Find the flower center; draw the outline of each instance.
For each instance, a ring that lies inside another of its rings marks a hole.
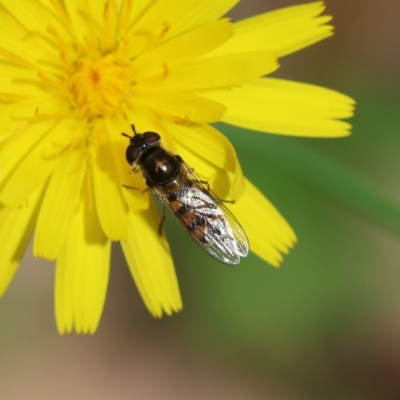
[[[113,115],[121,111],[121,107],[129,94],[130,82],[130,68],[128,63],[124,63],[116,60],[112,53],[94,60],[84,56],[73,64],[73,68],[66,83],[68,93],[74,106],[78,109],[80,114],[89,118]]]

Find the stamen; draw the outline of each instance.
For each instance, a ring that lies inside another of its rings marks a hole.
[[[65,145],[60,143],[52,142],[51,145],[54,148],[52,149],[53,153],[49,153],[51,152],[49,150],[47,155],[43,150],[41,157],[45,160],[52,160],[60,158],[64,156],[70,152],[71,150],[68,151],[69,147],[70,149],[70,144]]]
[[[154,48],[158,46],[164,39],[167,34],[170,30],[171,28],[171,24],[164,22],[163,24],[163,28],[159,34],[157,35],[149,42],[147,50],[153,49]]]
[[[130,24],[131,18],[132,4],[132,0],[125,0],[121,8],[121,10],[119,14],[121,18],[119,22],[118,27],[120,33],[124,34],[128,31]]]
[[[156,73],[151,76],[146,77],[141,79],[138,81],[133,81],[131,82],[131,86],[139,85],[146,86],[152,86],[167,78],[170,72],[170,69],[166,63],[165,63],[161,65],[161,67],[162,71]]]
[[[90,27],[89,32],[91,34],[91,38],[89,39],[93,42],[96,42],[96,38],[101,37],[102,28],[100,28],[96,20],[93,16],[89,11],[79,10],[79,13],[84,20],[86,25]],[[96,34],[97,32],[98,36]]]
[[[38,112],[38,108],[37,108],[32,116],[18,116],[11,114],[10,116],[13,120],[18,121],[23,121],[31,123],[33,122],[44,121],[51,121],[49,120],[59,121],[65,118],[68,114],[69,113],[63,112],[51,114],[41,114]]]
[[[103,35],[103,42],[102,46],[103,54],[107,53],[116,47],[116,42],[117,20],[117,13],[116,6],[115,2],[110,3],[110,0],[104,5],[103,20],[103,27],[102,31]]]
[[[59,0],[50,0],[51,5],[52,5],[56,12],[62,23],[67,29],[67,30],[71,35],[71,37],[74,33],[73,27],[69,18],[64,8],[60,2]]]
[[[42,72],[38,72],[37,75],[42,81],[51,86],[59,90],[63,89],[62,88],[62,84],[60,81],[52,79]]]
[[[2,56],[15,65],[23,67],[30,69],[36,69],[36,67],[30,62],[23,58],[0,47],[0,56]]]
[[[13,103],[26,99],[26,97],[18,95],[12,94],[0,93],[0,102],[9,103]]]
[[[55,40],[62,53],[67,53],[73,50],[69,44],[65,42],[57,31],[53,26],[49,25],[47,28],[47,32],[51,34]]]
[[[119,40],[117,51],[116,49],[116,54],[118,58],[124,58],[127,53],[128,55],[128,51],[130,44],[130,38],[127,36],[123,36],[120,41]]]
[[[53,154],[49,153],[50,154],[42,154],[42,158],[48,160],[60,158],[65,156],[69,154],[77,148],[82,145],[84,139],[84,135],[82,135],[81,131],[82,130],[78,129],[73,132],[73,136],[69,138],[71,142],[67,143],[58,143],[54,141],[51,142],[51,146],[53,147]]]
[[[101,143],[104,135],[104,128],[97,123],[93,127],[90,135],[88,138],[91,144],[97,145]]]
[[[87,37],[84,37],[85,48],[85,52],[87,56],[95,58],[101,56],[101,53],[99,48],[97,44],[91,39]]]
[[[165,63],[161,66],[164,72],[164,76],[162,77],[166,78],[169,74],[170,69],[169,68],[167,64]]]
[[[108,55],[94,60],[85,57],[75,63],[74,70],[70,75],[66,83],[66,87],[68,91],[68,96],[72,101],[78,110],[79,114],[89,117],[98,117],[106,115],[114,115],[124,102],[124,99],[129,91],[129,78],[131,71],[128,63],[116,61],[112,55]]]
[[[191,123],[190,118],[191,117],[187,114],[185,114],[183,118],[173,117],[170,119],[175,123],[181,125],[189,125]]]
[[[73,63],[68,59],[66,54],[62,53],[61,54],[60,56],[61,62],[63,66],[64,71],[68,73],[68,74],[73,73],[74,67]]]

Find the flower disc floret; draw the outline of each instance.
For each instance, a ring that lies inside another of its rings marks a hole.
[[[66,80],[66,88],[72,104],[78,111],[81,117],[91,118],[116,115],[120,111],[125,99],[129,96],[130,82],[130,68],[128,63],[118,62],[112,54],[93,60],[86,57],[80,58],[74,65],[74,69]]]

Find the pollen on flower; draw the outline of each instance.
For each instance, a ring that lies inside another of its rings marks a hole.
[[[74,63],[74,67],[66,80],[66,86],[67,94],[80,115],[89,118],[114,115],[119,111],[121,106],[129,95],[130,73],[129,63],[118,62],[113,55],[109,54],[97,59],[93,59],[86,57],[82,57]]]

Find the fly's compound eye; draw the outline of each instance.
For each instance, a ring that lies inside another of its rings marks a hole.
[[[135,136],[131,137],[126,134],[122,133],[122,135],[128,137],[130,140],[130,144],[126,150],[126,158],[127,162],[131,165],[138,164],[141,157],[148,150],[153,147],[157,147],[161,145],[161,138],[159,134],[155,132],[149,131],[145,132],[142,134],[137,134],[134,130]]]
[[[131,145],[128,146],[126,150],[126,158],[127,162],[132,166],[139,157],[142,151],[142,150],[139,146],[131,144]]]
[[[148,131],[143,133],[143,138],[144,138],[146,143],[148,144],[152,144],[160,141],[161,139],[160,135],[158,133],[150,131]]]

